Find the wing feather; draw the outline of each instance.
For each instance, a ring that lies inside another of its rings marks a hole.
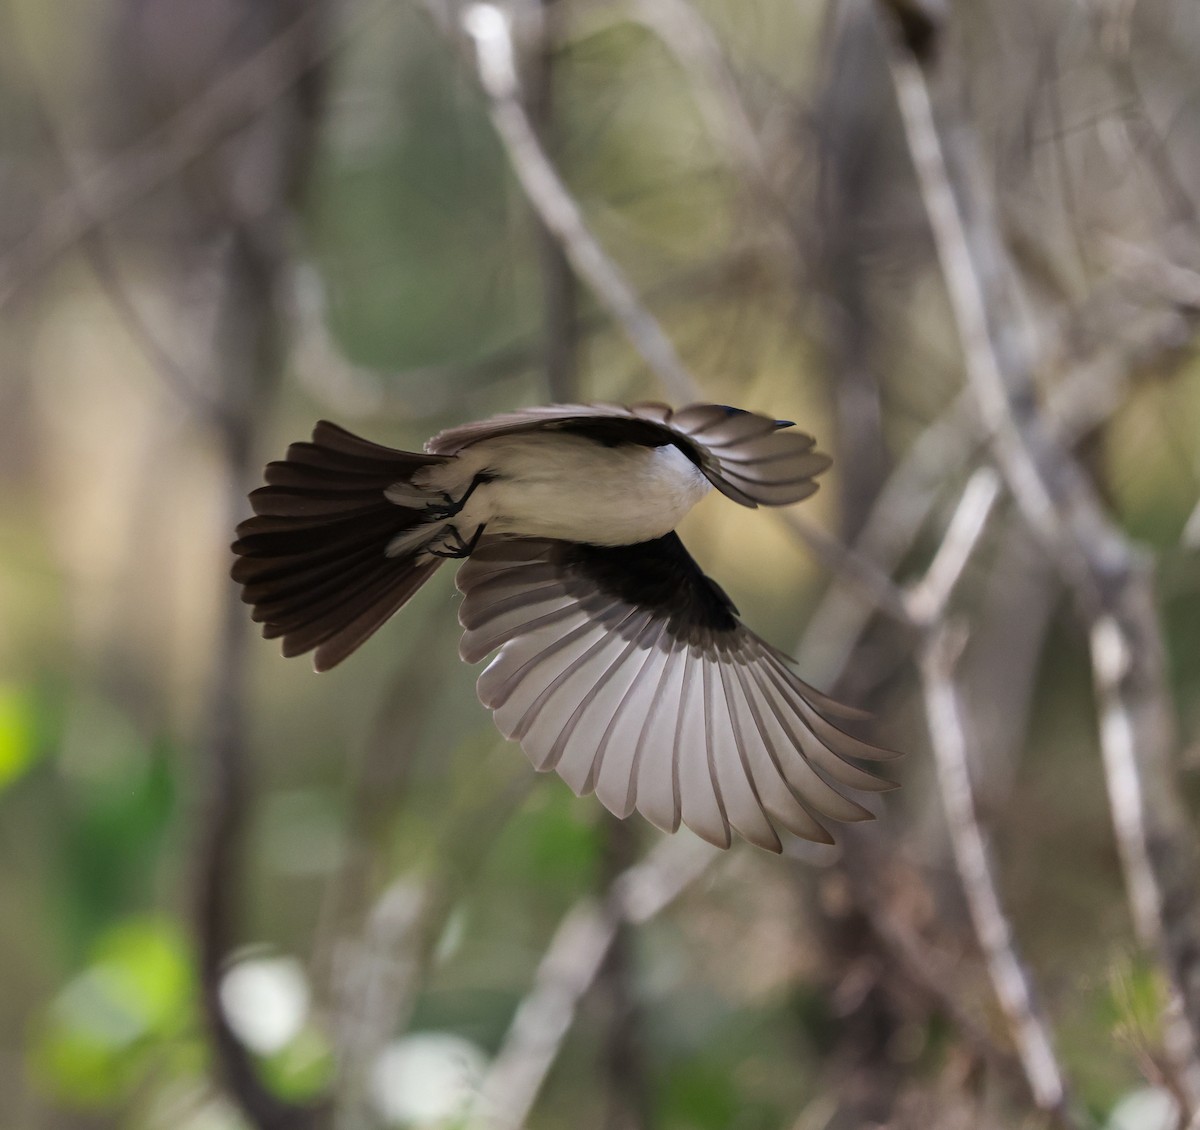
[[[810,756],[813,746],[804,730],[790,711],[788,702],[765,673],[751,669],[751,688],[759,705],[769,747],[777,753],[780,771],[799,799],[816,812],[842,822],[853,822],[870,818],[869,810],[843,795],[817,771]]]
[[[581,650],[573,656],[569,654],[560,657],[561,670],[526,708],[523,714],[508,736],[520,741],[538,770],[545,771],[553,766],[548,763],[556,741],[587,691],[607,670],[621,641],[599,624],[593,624],[590,632],[581,638]],[[629,609],[629,617],[636,615],[635,610]],[[515,712],[520,707],[510,704]]]
[[[721,777],[723,794],[727,800],[731,823],[744,838],[759,846],[776,853],[782,852],[782,845],[765,809],[739,726],[731,683],[737,679],[731,664],[718,662],[709,664],[718,687],[713,690],[714,700],[712,708],[713,726],[712,733],[717,751],[717,764]]]
[[[681,822],[708,842],[720,847],[728,847],[730,843],[729,829],[716,791],[718,786],[711,772],[705,731],[706,725],[703,679],[703,666],[694,648],[686,647],[689,663],[686,680],[678,703],[674,738],[670,747],[674,782],[678,793]]]
[[[741,665],[734,665],[733,671],[737,702],[736,714],[742,721],[748,760],[766,810],[771,817],[794,835],[815,842],[832,844],[834,840],[828,830],[819,822],[788,781],[774,747],[765,738],[765,726],[757,705],[753,700],[747,686],[747,672]]]
[[[703,444],[713,448],[720,448],[730,446],[773,433],[778,427],[777,422],[765,417],[750,413],[731,415],[723,415],[705,428],[691,431],[692,438],[703,436]]]
[[[547,663],[565,647],[570,645],[586,632],[592,629],[592,622],[576,608],[566,617],[557,617],[550,623],[540,625],[531,631],[508,642],[482,673],[477,683],[477,692],[482,703],[495,712],[504,706],[523,683],[532,678],[536,682],[540,682],[547,669]]]
[[[713,844],[729,847],[733,831],[766,850],[782,851],[781,831],[817,842],[833,842],[824,819],[852,822],[870,818],[873,813],[842,790],[878,792],[893,786],[856,764],[856,759],[894,756],[843,731],[825,717],[826,712],[848,716],[857,714],[809,687],[790,670],[783,654],[745,628],[735,617],[729,600],[697,567],[673,534],[642,546],[609,549],[541,539],[486,538],[459,575],[464,658],[477,659],[500,648],[478,681],[479,698],[493,710],[500,732],[519,741],[537,769],[556,770],[578,795],[594,790],[604,806],[623,818],[635,809],[668,833],[684,825]],[[713,412],[690,416],[694,426],[722,427]]]
[[[639,811],[657,827],[671,833],[678,830],[681,816],[678,778],[679,748],[678,736],[687,698],[689,658],[687,647],[676,645],[667,655],[659,682],[638,740],[630,775],[636,786],[636,805]]]
[[[666,634],[666,624],[660,620],[652,620],[640,634],[636,642],[645,649],[636,666],[628,665],[631,678],[605,726],[594,755],[578,791],[580,795],[596,792],[602,772],[612,773],[612,769],[606,769],[608,752],[619,722],[639,719],[638,732],[649,714],[650,702],[658,685],[658,667],[666,658],[666,651],[658,646]],[[622,812],[617,812],[616,807],[607,806],[619,816],[628,816],[633,809],[627,786],[622,801]],[[632,765],[632,746],[625,746],[629,751],[629,765]],[[632,780],[631,769],[627,776]]]
[[[547,769],[555,768],[579,796],[596,753],[594,735],[585,731],[581,735],[582,740],[571,746],[581,721],[607,688],[624,686],[619,680],[629,658],[638,650],[637,637],[650,618],[643,612],[635,612],[633,622],[627,625],[636,638],[627,640],[615,633],[606,634],[604,651],[597,654],[591,666],[596,668],[594,675],[590,669],[578,679],[571,714],[547,734],[530,729],[524,744],[536,764],[543,744],[547,747],[540,764]],[[586,762],[568,769],[568,761],[581,752],[586,756]]]
[[[460,642],[460,657],[468,663],[478,662],[513,638],[559,622],[575,615],[577,605],[574,599],[558,590],[549,590],[543,598],[524,600],[518,608],[497,610],[487,620],[464,632]]]

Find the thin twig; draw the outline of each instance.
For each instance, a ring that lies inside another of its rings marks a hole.
[[[537,254],[542,287],[544,364],[547,389],[551,402],[570,403],[577,401],[578,341],[579,330],[577,282],[561,241],[537,211],[533,210]],[[556,80],[554,63],[557,28],[563,17],[564,0],[538,0],[536,11],[537,33],[525,71],[525,100],[528,117],[543,150],[549,155],[556,151]]]
[[[588,227],[580,209],[539,142],[519,95],[510,23],[507,13],[494,4],[473,4],[464,15],[464,26],[475,44],[478,75],[489,100],[492,120],[509,156],[513,171],[543,223],[560,241],[571,264],[617,322],[672,398],[685,403],[700,399],[700,389],[655,317],[650,313],[619,267],[612,261]]]
[[[914,625],[908,596],[876,562],[855,548],[850,547],[828,532],[810,523],[793,509],[777,512],[777,519],[819,558],[840,581],[857,592],[860,603],[865,602],[873,613],[881,613],[906,626]]]
[[[977,469],[967,483],[938,550],[921,580],[909,588],[907,603],[909,613],[914,622],[932,625],[943,616],[953,590],[967,565],[976,545],[984,530],[1000,493],[1001,483],[998,475],[990,466]]]
[[[1064,1077],[1053,1050],[1049,1028],[1036,1005],[1032,985],[1017,955],[1015,939],[999,898],[986,845],[975,810],[966,759],[967,731],[952,669],[963,640],[952,628],[936,628],[922,653],[921,668],[929,730],[953,852],[972,921],[997,998],[1005,1016],[1034,1101],[1039,1108],[1063,1117],[1068,1107]]]
[[[454,909],[487,860],[494,842],[535,785],[533,775],[521,772],[504,784],[465,804],[448,816],[420,877],[403,877],[388,887],[372,904],[360,932],[338,938],[333,955],[333,1035],[338,1064],[336,1126],[354,1128],[363,1125],[370,1069],[389,1038],[407,1026]]]
[[[1095,600],[1094,582],[1077,542],[1065,533],[1057,507],[1025,437],[1020,432],[1009,401],[1008,381],[993,343],[988,300],[976,263],[975,254],[997,256],[995,245],[978,251],[972,246],[947,167],[929,93],[920,65],[911,55],[896,48],[891,57],[891,73],[901,116],[960,340],[969,383],[1000,467],[1028,522],[1084,599]],[[988,266],[997,276],[1003,269],[995,260]]]
[[[15,43],[7,61],[21,69],[24,84],[31,94],[33,112],[50,153],[60,168],[66,184],[61,199],[70,200],[77,212],[83,229],[80,238],[82,249],[103,291],[131,338],[166,384],[199,419],[206,419],[220,430],[232,426],[233,421],[222,418],[222,405],[200,385],[192,371],[178,360],[161,341],[139,309],[123,279],[119,264],[105,234],[103,221],[91,216],[88,202],[78,188],[79,175],[45,91],[45,84],[34,66],[18,20],[10,12],[5,31]]]
[[[1105,248],[1119,271],[1130,276],[1136,285],[1150,289],[1176,305],[1193,310],[1200,310],[1200,272],[1155,253],[1144,247],[1116,237],[1111,237],[1105,241]]]
[[[965,1004],[955,973],[955,963],[948,960],[938,960],[927,941],[897,920],[897,916],[883,909],[869,915],[870,925],[906,980],[948,1018],[958,1035],[968,1047],[1024,1097],[1030,1092],[1030,1082],[1023,1059],[998,1042],[985,1024],[976,1019]],[[1078,1126],[1078,1120],[1061,1105],[1057,1110],[1049,1112],[1058,1126],[1072,1130]]]
[[[1136,740],[1130,717],[1121,700],[1120,685],[1129,668],[1131,660],[1123,632],[1112,616],[1100,616],[1092,626],[1090,637],[1094,684],[1100,707],[1100,745],[1111,790],[1112,819],[1117,833],[1116,837],[1129,883],[1134,925],[1143,944],[1153,945],[1157,939],[1160,908],[1149,854],[1147,832],[1143,818],[1144,803],[1135,750]]]
[[[955,477],[983,442],[984,429],[969,389],[964,391],[914,440],[885,483],[852,547],[859,558],[873,563],[876,571],[889,575],[910,550],[948,480]],[[1151,312],[1127,328],[1122,343],[1106,342],[1098,354],[1076,361],[1047,398],[1044,415],[1052,441],[1068,446],[1112,415],[1121,402],[1135,369],[1154,365],[1165,356],[1177,356],[1188,339],[1187,321],[1175,310]],[[831,683],[844,668],[855,645],[877,608],[869,585],[865,593],[859,578],[835,572],[828,590],[810,618],[810,628],[796,652],[798,664],[814,678]]]
[[[243,1113],[258,1130],[314,1130],[324,1116],[317,1106],[299,1107],[277,1098],[261,1079],[252,1055],[232,1029],[219,998],[225,963],[237,942],[239,878],[249,793],[246,661],[249,641],[244,609],[233,584],[227,584],[223,595],[220,636],[215,653],[208,713],[208,731],[200,744],[206,795],[199,817],[199,835],[195,850],[193,925],[197,946],[203,1011],[214,1053],[214,1069]],[[271,312],[269,268],[255,252],[254,241],[235,234],[227,276],[222,361],[226,369],[226,406],[221,416],[230,422],[224,432],[226,487],[225,503],[229,529],[244,511],[246,486],[255,462],[253,438],[255,409],[277,377],[279,328]]]
[[[959,693],[954,680],[954,666],[962,641],[952,629],[941,626],[953,592],[985,529],[1000,492],[1000,477],[990,466],[978,469],[967,483],[938,550],[922,579],[909,589],[909,608],[915,619],[932,627],[922,652],[920,663],[930,735],[953,853],[977,938],[1035,1103],[1065,1121],[1070,1121],[1063,1073],[1054,1054],[1049,1027],[1035,1005],[1032,985],[1017,956],[1015,940],[1000,902],[993,871],[975,808],[967,763],[967,739]]]
[[[719,854],[689,837],[663,839],[642,862],[624,871],[614,882],[604,900],[582,899],[564,916],[539,965],[532,989],[520,1004],[507,1035],[484,1080],[465,1124],[493,1130],[516,1130],[525,1123],[545,1079],[572,1024],[579,1001],[598,976],[621,921],[641,925],[661,912],[710,867]]]

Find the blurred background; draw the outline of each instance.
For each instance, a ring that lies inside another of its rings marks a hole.
[[[1200,756],[1200,13],[1190,0],[521,0],[464,21],[451,0],[9,0],[0,7],[0,1120],[15,1129],[466,1126],[683,1130],[1055,1126],[1147,1130],[1187,1125],[1200,1107],[1200,943],[1194,879]],[[498,738],[458,657],[452,570],[445,570],[350,662],[320,677],[258,638],[228,576],[230,539],[263,466],[325,416],[378,441],[414,449],[441,427],[544,401],[704,398],[797,420],[836,460],[816,498],[790,514],[745,511],[714,497],[690,517],[682,535],[754,627],[797,658],[803,677],[874,715],[861,733],[909,754],[874,823],[840,830],[837,850],[792,843],[780,859],[739,843],[728,854],[608,816]],[[500,67],[510,46],[521,84],[514,95]]]

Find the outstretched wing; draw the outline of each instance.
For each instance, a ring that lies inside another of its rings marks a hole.
[[[442,431],[425,445],[430,453],[450,455],[482,440],[531,430],[557,430],[583,435],[604,443],[633,442],[655,447],[672,442],[692,460],[719,491],[746,507],[789,505],[810,496],[817,488],[814,478],[830,466],[830,457],[813,450],[815,439],[804,433],[791,430],[791,423],[721,405],[695,404],[676,411],[661,403],[644,403],[627,406],[613,404],[561,405],[530,408]]]
[[[612,548],[541,539],[487,538],[458,572],[463,659],[473,663],[500,649],[478,681],[478,692],[504,736],[518,740],[538,771],[556,770],[578,795],[593,791],[610,811],[623,818],[636,808],[661,829],[673,832],[683,823],[712,844],[729,847],[732,828],[749,841],[775,852],[782,850],[777,827],[809,840],[833,842],[821,820],[858,821],[872,814],[839,790],[844,788],[878,792],[895,786],[857,766],[848,758],[886,759],[897,755],[858,740],[831,723],[826,716],[859,716],[805,684],[789,668],[784,656],[741,624],[728,597],[698,567],[674,532],[651,542]]]

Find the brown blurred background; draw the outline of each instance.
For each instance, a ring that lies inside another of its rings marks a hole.
[[[475,14],[473,41],[453,0],[9,0],[0,7],[0,1041],[0,1125],[20,1130],[450,1127],[711,1130],[1052,1126],[1148,1130],[1188,1125],[1200,1109],[1200,914],[1195,883],[1200,714],[1200,13],[1193,0],[520,0]],[[750,512],[711,498],[689,519],[684,538],[756,628],[797,657],[803,677],[874,714],[866,734],[909,753],[875,824],[842,830],[838,851],[791,844],[780,859],[741,845],[717,858],[692,837],[614,821],[498,739],[458,657],[452,573],[445,570],[351,662],[320,678],[258,638],[228,576],[231,534],[263,464],[325,416],[379,441],[414,449],[441,427],[539,401],[709,398],[799,421],[836,459],[819,495],[793,514]],[[511,45],[519,96],[480,80]],[[573,200],[582,224],[554,220]]]

